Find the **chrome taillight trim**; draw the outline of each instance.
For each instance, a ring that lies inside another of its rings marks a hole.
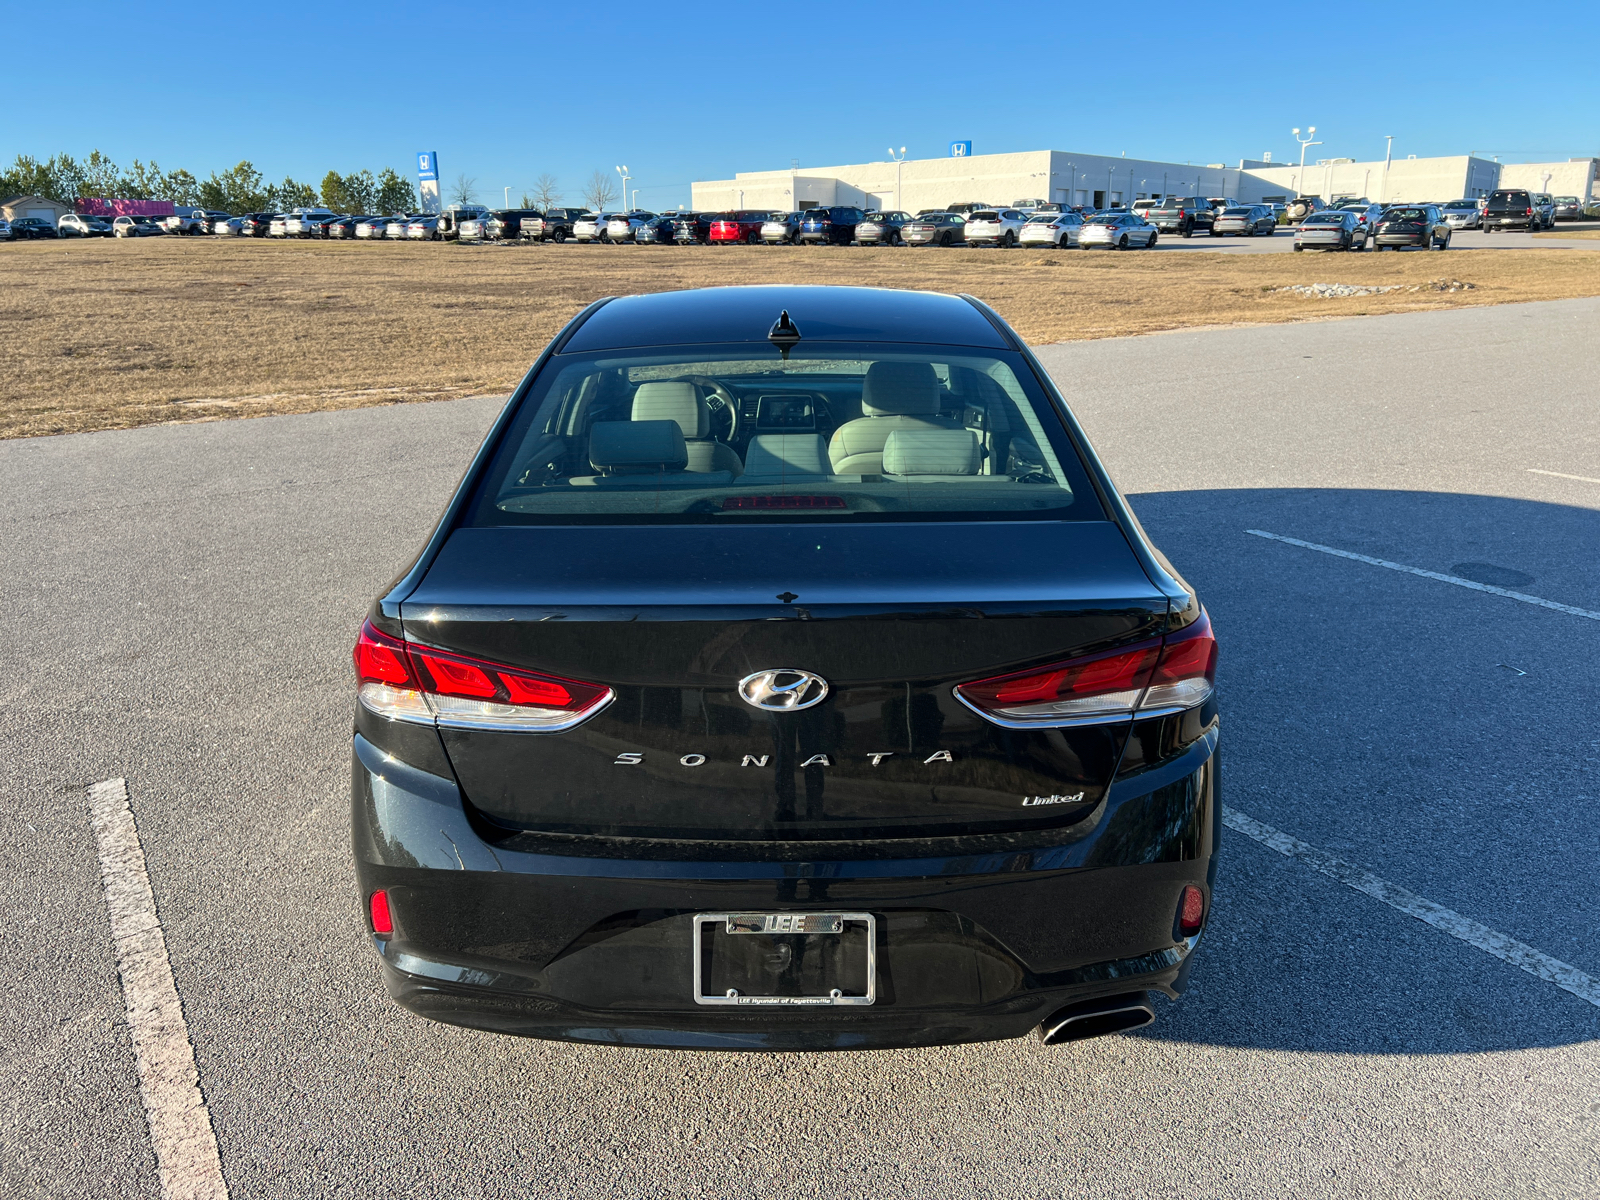
[[[952,689],[952,694],[957,701],[988,722],[1004,728],[1017,730],[1062,728],[1101,725],[1177,715],[1202,706],[1215,695],[1215,686],[1208,688],[1205,696],[1191,704],[1175,706],[1169,705],[1152,708],[1137,707],[1120,709],[1114,712],[1065,717],[1043,717],[1036,719],[1021,719],[1001,717],[987,712],[961,694],[958,687]]]

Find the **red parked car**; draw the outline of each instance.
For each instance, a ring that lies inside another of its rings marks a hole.
[[[768,210],[742,210],[720,214],[711,222],[708,239],[711,244],[728,244],[733,243],[762,244],[760,233],[761,226],[775,215]]]

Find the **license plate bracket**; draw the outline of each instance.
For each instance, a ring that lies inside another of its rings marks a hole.
[[[724,913],[695,914],[693,934],[693,994],[696,1004],[711,1006],[789,1007],[868,1006],[876,1001],[876,921],[870,913],[855,912]]]

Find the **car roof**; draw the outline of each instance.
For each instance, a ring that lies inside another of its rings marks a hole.
[[[642,347],[732,342],[763,342],[783,311],[788,311],[805,339],[931,343],[1010,349],[1009,344],[979,308],[961,298],[937,293],[856,287],[767,285],[697,289],[614,299],[593,313],[563,348],[563,353]]]

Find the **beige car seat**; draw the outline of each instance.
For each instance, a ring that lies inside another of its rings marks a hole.
[[[736,477],[743,472],[743,465],[737,453],[711,436],[709,407],[696,384],[685,382],[644,382],[635,390],[630,418],[636,422],[663,420],[675,421],[682,431],[687,451],[687,472],[702,473],[725,471]]]
[[[869,366],[863,384],[861,405],[864,416],[840,425],[833,434],[828,450],[834,474],[883,474],[883,451],[891,433],[896,431],[961,430],[961,422],[939,416],[943,390],[930,362],[878,361]]]

